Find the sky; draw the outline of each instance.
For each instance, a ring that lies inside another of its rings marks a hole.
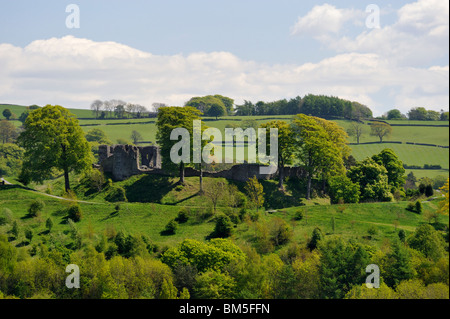
[[[310,94],[320,94],[336,96],[365,104],[378,116],[395,107],[405,113],[413,107],[423,107],[437,111],[449,109],[449,2],[444,0],[390,1],[369,2],[346,0],[324,2],[292,0],[167,0],[163,1],[123,0],[68,1],[0,0],[0,103],[27,105],[57,104],[70,108],[88,108],[94,100],[118,99],[150,107],[155,102],[181,106],[193,96],[220,94],[233,98],[240,105],[246,100],[254,102],[293,98]]]

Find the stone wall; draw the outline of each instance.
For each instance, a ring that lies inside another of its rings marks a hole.
[[[151,146],[143,147],[131,145],[99,145],[99,164],[105,173],[111,173],[114,180],[118,181],[126,179],[134,175],[137,175],[145,173],[153,169],[161,169],[161,160],[159,148],[155,146]]]
[[[131,145],[99,145],[99,165],[105,173],[111,173],[114,180],[119,181],[124,180],[134,175],[147,174],[153,174],[171,176],[177,176],[179,172],[167,172],[161,169],[161,157],[159,147],[153,146],[142,147]],[[244,182],[255,176],[259,179],[274,179],[278,176],[278,172],[271,174],[260,174],[260,164],[237,164],[226,170],[214,172],[203,171],[203,176],[208,177],[222,177],[231,180],[240,181]],[[284,177],[292,177],[305,178],[305,171],[299,167],[284,167]],[[200,176],[200,171],[187,167],[185,170],[185,177]]]

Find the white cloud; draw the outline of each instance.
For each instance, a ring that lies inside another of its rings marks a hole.
[[[397,11],[397,21],[389,26],[384,24],[383,9],[380,16],[381,28],[377,29],[364,28],[357,36],[347,36],[337,32],[346,21],[353,19],[361,19],[360,11],[348,9],[339,9],[329,5],[316,6],[308,13],[299,19],[292,29],[291,34],[308,35],[320,41],[325,45],[339,53],[351,52],[368,53],[375,53],[397,65],[406,66],[428,66],[438,59],[448,58],[449,50],[449,2],[440,0],[420,0],[405,5]]]
[[[347,21],[352,21],[357,24],[362,16],[362,12],[360,10],[350,9],[339,9],[332,5],[328,4],[314,6],[309,13],[302,17],[299,17],[297,22],[291,29],[291,34],[293,35],[310,36],[319,39],[326,40],[332,34],[337,35]]]
[[[448,107],[449,65],[420,68],[399,66],[377,53],[342,53],[316,63],[271,65],[243,60],[228,52],[199,52],[188,55],[176,55],[162,56],[140,51],[115,42],[100,42],[68,36],[61,38],[34,41],[24,48],[16,47],[9,44],[0,44],[0,102],[24,104],[58,104],[68,107],[87,108],[94,99],[120,99],[149,106],[154,102],[163,102],[173,105],[181,105],[194,95],[221,94],[234,98],[237,103],[242,103],[244,99],[256,102],[260,100],[268,101],[311,93],[333,95],[364,103],[374,110],[377,115],[397,106],[405,111],[414,106],[424,106],[438,110]],[[377,95],[381,90],[392,92],[391,98],[397,105],[384,105]]]

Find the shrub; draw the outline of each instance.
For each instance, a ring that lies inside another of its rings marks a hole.
[[[319,241],[322,240],[323,236],[322,232],[320,228],[316,227],[313,231],[312,236],[307,246],[311,251],[317,248]]]
[[[80,207],[77,203],[72,203],[68,209],[68,218],[75,222],[77,222],[81,220],[82,218],[82,211]]]
[[[178,229],[178,224],[174,219],[170,221],[169,221],[167,225],[165,227],[163,231],[166,234],[175,234],[177,229]]]
[[[270,234],[270,238],[275,247],[276,246],[277,246],[285,244],[292,238],[292,231],[290,227],[286,221],[280,218],[274,218],[271,223]]]
[[[401,242],[404,243],[405,243],[406,239],[406,232],[402,229],[398,232],[398,236]]]
[[[115,185],[113,186],[112,186],[108,194],[105,198],[107,201],[112,202],[127,202],[126,192],[124,188],[120,186]]]
[[[31,241],[33,237],[33,232],[30,228],[26,228],[28,229],[25,229],[24,233],[26,238],[28,241],[28,242],[32,242]]]
[[[371,238],[376,235],[378,234],[378,229],[373,225],[371,225],[368,230],[368,233]]]
[[[416,200],[415,207],[415,212],[419,214],[422,213],[423,207],[422,203],[420,203],[422,202],[418,200],[417,202]]]
[[[53,227],[53,222],[51,218],[49,217],[46,221],[46,228],[47,228],[50,233],[51,231],[51,230]]]
[[[229,217],[222,213],[220,213],[216,218],[216,222],[214,230],[211,236],[212,237],[216,237],[225,238],[231,236],[232,231],[233,227],[233,223],[231,221]]]
[[[175,219],[176,222],[180,223],[184,223],[188,221],[189,217],[189,213],[188,209],[184,208],[182,208],[178,213],[177,217]]]
[[[298,210],[295,212],[294,219],[298,221],[299,221],[303,219],[304,215],[303,211],[302,210]]]
[[[45,204],[42,200],[39,199],[33,200],[28,209],[29,215],[35,217],[39,215],[39,212],[41,212],[45,206]]]

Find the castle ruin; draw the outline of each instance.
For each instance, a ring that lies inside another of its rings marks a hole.
[[[176,176],[177,172],[167,172],[162,169],[161,164],[161,156],[159,147],[155,146],[147,146],[143,147],[131,145],[99,145],[99,163],[97,167],[102,169],[106,173],[110,173],[115,181],[121,181],[135,175],[146,174],[153,174],[171,176]],[[278,176],[278,172],[271,174],[260,174],[260,164],[249,164],[236,164],[229,169],[212,172],[206,170],[202,172],[204,177],[220,177],[232,180],[244,182],[255,176],[259,179],[273,179]],[[285,177],[290,177],[305,178],[305,170],[300,167],[285,167],[283,172]],[[185,172],[185,177],[200,176],[200,171],[190,167],[186,167]]]

